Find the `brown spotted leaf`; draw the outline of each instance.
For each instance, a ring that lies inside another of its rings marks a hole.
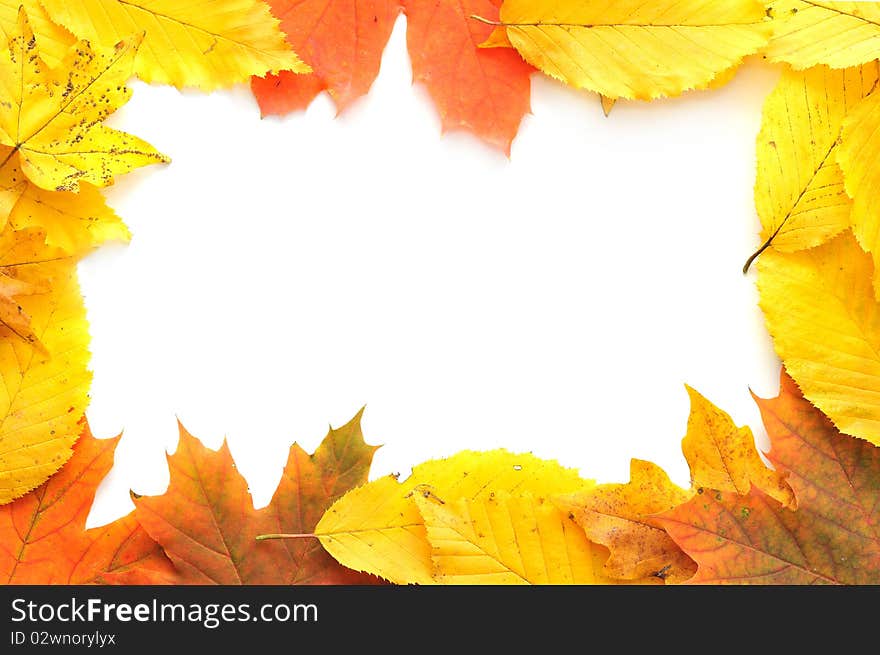
[[[554,497],[553,502],[562,509],[582,527],[591,541],[605,546],[611,551],[604,567],[605,574],[614,579],[648,582],[664,580],[679,582],[690,578],[696,570],[696,565],[652,518],[653,514],[668,510],[687,501],[691,494],[672,483],[662,469],[650,462],[632,459],[630,482],[624,484],[608,483],[581,492]]]

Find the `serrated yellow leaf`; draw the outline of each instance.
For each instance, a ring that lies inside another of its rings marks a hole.
[[[853,198],[851,217],[852,230],[863,249],[872,255],[874,263],[874,283],[875,295],[880,298],[880,231],[880,160],[880,90],[858,105],[848,116],[844,122],[842,138],[838,156],[838,160],[843,171],[847,193]]]
[[[102,194],[91,184],[80,182],[78,193],[47,191],[29,182],[12,160],[0,170],[0,218],[7,217],[13,229],[39,228],[44,231],[47,246],[60,248],[68,255],[75,256],[87,253],[102,243],[109,241],[127,242],[130,238],[130,233],[126,225],[106,203]],[[4,201],[7,196],[13,201],[7,208]]]
[[[767,3],[768,13],[772,18],[773,36],[764,52],[772,62],[785,62],[800,70],[823,64],[836,68],[856,67],[880,58],[880,2],[821,2],[813,0],[772,0]]]
[[[21,305],[31,318],[33,330],[49,354],[42,353],[13,335],[4,327],[0,327],[0,485],[0,503],[9,502],[41,484],[64,464],[72,454],[71,447],[79,435],[79,423],[85,409],[91,374],[89,370],[88,331],[84,307],[76,279],[76,268],[70,259],[36,265],[26,264],[18,266],[21,281],[37,285],[51,281],[49,292],[20,297]],[[7,268],[15,262],[6,262]]]
[[[689,467],[693,487],[747,495],[753,484],[786,507],[795,508],[794,495],[784,476],[767,466],[760,457],[751,430],[748,426],[737,427],[728,413],[720,409],[691,387],[686,385],[690,400],[690,411],[688,419],[686,436],[682,439],[682,450]]]
[[[852,203],[844,188],[843,174],[838,163],[838,144],[845,118],[862,100],[876,89],[880,67],[874,62],[866,66],[839,70],[818,66],[802,72],[786,71],[764,105],[761,130],[757,140],[757,173],[754,191],[756,208],[762,225],[761,238],[763,244],[755,256],[770,246],[788,252],[817,246],[849,227]]]
[[[500,9],[500,24],[506,28],[509,41],[527,61],[549,75],[577,88],[585,88],[609,97],[648,100],[660,97],[678,95],[688,90],[704,87],[719,74],[740,64],[745,56],[753,54],[766,45],[770,31],[763,4],[754,0],[732,0],[725,2],[708,0],[505,0]]]
[[[147,82],[211,90],[245,82],[253,75],[263,76],[285,70],[303,73],[311,71],[290,49],[276,19],[265,2],[257,0],[42,0],[50,16],[81,38],[109,47],[121,40],[143,33],[144,41],[136,59],[135,74]]]
[[[19,7],[23,7],[28,16],[39,45],[38,49],[43,60],[52,67],[56,66],[66,55],[70,47],[76,42],[76,38],[67,30],[51,21],[39,0],[0,0],[0,43],[5,44],[14,36],[17,30],[18,15]]]
[[[829,242],[812,249],[790,253],[768,250],[758,261],[758,288],[761,308],[777,354],[807,399],[829,417],[842,432],[880,445],[880,307],[874,296],[872,281],[873,269],[871,258],[859,246],[851,232],[846,231]]]
[[[462,498],[444,503],[435,497],[416,495],[415,500],[424,521],[431,552],[435,581],[444,584],[596,584],[609,581],[601,574],[594,553],[595,548],[577,525],[547,499],[530,494],[512,495],[503,491],[473,499]]]
[[[515,454],[501,449],[486,452],[464,451],[448,458],[429,461],[414,467],[410,476],[402,483],[389,475],[352,490],[334,503],[321,518],[314,531],[326,550],[342,564],[352,569],[372,573],[397,584],[429,584],[433,582],[430,544],[413,496],[418,495],[446,500],[461,499],[479,500],[497,492],[543,495],[571,492],[592,486],[594,482],[582,479],[576,471],[562,467],[556,462],[537,458],[529,454]]]
[[[109,53],[95,53],[85,41],[75,45],[57,68],[51,69],[42,61],[36,48],[36,40],[23,9],[19,15],[18,32],[0,54],[0,96],[5,100],[0,105],[0,168],[15,164],[14,158],[18,156],[20,168],[31,182],[43,188],[64,191],[78,191],[80,181],[100,186],[111,184],[116,176],[147,164],[169,161],[150,145],[138,138],[103,125],[102,121],[128,100],[131,92],[125,85],[130,76],[136,43],[121,42]]]

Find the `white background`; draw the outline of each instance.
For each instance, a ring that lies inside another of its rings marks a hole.
[[[683,486],[690,484],[681,449],[689,407],[687,383],[753,430],[761,448],[766,438],[750,389],[765,397],[777,395],[779,368],[757,304],[754,271],[744,277],[741,264],[759,244],[753,197],[755,143],[763,102],[780,73],[768,64],[751,61],[722,89],[651,103],[619,103],[606,119],[596,96],[571,90],[537,73],[532,79],[532,107],[507,158],[466,133],[441,133],[438,115],[422,87],[412,85],[402,17],[386,50],[381,73],[369,95],[339,117],[325,95],[303,113],[264,120],[246,86],[209,95],[135,83],[133,99],[111,119],[113,125],[147,139],[174,161],[128,174],[106,192],[108,201],[132,229],[131,244],[105,246],[79,266],[92,334],[94,380],[87,415],[96,437],[122,436],[113,470],[101,488],[88,525],[101,524],[130,511],[129,492],[161,494],[169,480],[165,455],[177,447],[177,420],[213,449],[225,438],[259,508],[270,500],[292,441],[312,452],[329,428],[345,423],[365,404],[363,426],[367,443],[379,444],[370,479],[465,449],[505,448],[557,460],[600,482],[626,482],[631,458],[651,459]]]

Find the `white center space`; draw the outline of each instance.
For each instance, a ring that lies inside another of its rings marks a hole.
[[[765,397],[777,393],[779,368],[757,304],[753,273],[742,275],[744,259],[759,245],[752,195],[755,150],[761,107],[778,74],[767,65],[749,64],[724,88],[651,104],[621,102],[606,119],[595,95],[573,91],[538,74],[532,77],[532,105],[508,158],[465,133],[441,133],[439,119],[423,88],[413,85],[401,18],[386,51],[381,73],[368,96],[339,117],[325,96],[303,113],[263,120],[246,87],[206,95],[135,83],[133,99],[111,119],[113,125],[144,137],[174,161],[127,175],[107,191],[108,201],[132,229],[131,244],[105,246],[79,266],[91,326],[94,379],[87,416],[98,438],[123,433],[114,468],[99,493],[89,524],[101,524],[130,510],[129,488],[143,494],[162,493],[169,478],[164,455],[177,447],[177,420],[213,449],[225,438],[260,507],[269,501],[294,440],[311,453],[331,425],[340,426],[366,405],[362,423],[368,443],[383,444],[374,458],[371,479],[466,449],[505,448],[557,460],[600,482],[628,480],[630,458],[651,459],[684,486],[690,481],[681,449],[689,407],[686,382],[752,429],[763,448],[765,436],[749,389]]]

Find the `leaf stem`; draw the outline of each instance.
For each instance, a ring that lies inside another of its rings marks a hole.
[[[766,241],[763,245],[748,258],[743,267],[743,275],[747,274],[751,265],[763,252],[769,248],[775,238],[778,234],[785,223],[785,220]]]
[[[497,21],[490,20],[475,14],[470,14],[470,18],[489,25],[496,26],[503,26],[504,23]]]
[[[318,537],[317,535],[310,533],[272,533],[270,534],[262,534],[256,536],[256,540],[281,539],[296,538]]]

